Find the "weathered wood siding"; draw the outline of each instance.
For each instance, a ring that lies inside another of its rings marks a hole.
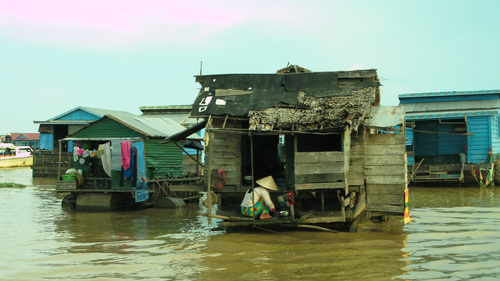
[[[351,148],[349,168],[348,176],[349,190],[352,191],[358,192],[362,189],[364,189],[365,171],[365,156],[364,145],[362,135],[361,133],[360,135],[351,137]]]
[[[402,214],[404,210],[404,191],[407,181],[407,169],[405,147],[405,138],[404,134],[378,134],[374,135],[365,135],[364,142],[367,203],[366,211],[398,213]]]
[[[322,152],[296,152],[294,165],[295,169],[295,186],[296,190],[332,189],[339,188],[344,188],[345,182],[344,155],[342,151],[326,151]]]
[[[488,151],[492,144],[491,141],[491,119],[487,116],[480,116],[476,117],[468,117],[468,132],[471,135],[468,135],[467,158],[469,163],[473,163],[476,164],[482,162],[488,155]]]
[[[224,190],[231,190],[231,187],[239,187],[241,184],[241,134],[227,131],[216,130],[210,133],[213,137],[209,140],[209,144],[206,149],[205,153],[206,157],[205,161],[204,172],[208,179],[209,167],[211,168],[211,187],[216,187],[217,184],[224,186]],[[223,118],[212,119],[212,127],[217,129],[226,128],[241,128],[241,121],[233,120],[226,120]],[[218,172],[221,168],[224,172],[225,179],[221,179]]]
[[[182,158],[183,171],[183,175],[187,176],[188,175],[192,176],[201,175],[201,171],[200,167],[197,162],[187,155],[183,155]],[[191,154],[191,156],[195,159],[197,159],[197,155],[195,154]],[[201,154],[199,157],[201,161]]]
[[[241,170],[241,166],[240,162],[241,154],[241,150],[240,146],[241,140],[241,136],[238,134],[222,132],[214,132],[214,137],[211,141],[213,143],[207,147],[206,155],[210,155],[210,164],[209,166],[206,160],[205,165],[205,174],[208,175],[208,169],[211,165],[212,175],[212,182],[211,186],[214,186],[219,183],[225,186],[240,186]],[[217,172],[219,169],[223,169],[225,174],[225,182],[222,182]],[[211,153],[209,149],[213,149]]]
[[[33,154],[33,169],[32,173],[33,177],[44,177],[57,178],[59,166],[59,154],[51,151],[37,150]],[[65,173],[67,169],[72,168],[73,154],[67,152],[63,152],[61,156],[61,173]]]
[[[500,123],[500,116],[497,111],[494,115],[490,116],[491,120],[491,145],[493,154],[499,154],[500,152],[500,127],[499,129]]]

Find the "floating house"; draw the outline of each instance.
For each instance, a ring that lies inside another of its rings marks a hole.
[[[192,107],[191,105],[169,105],[165,106],[143,106],[139,108],[143,114],[143,116],[148,116],[165,117],[173,120],[180,124],[186,128],[190,128],[196,125],[203,120],[199,118],[190,118],[190,114]],[[186,143],[184,143],[185,150],[183,154],[183,166],[184,172],[193,175],[198,175],[202,174],[201,166],[197,163],[203,162],[203,156],[202,152],[199,148],[192,148],[186,147]],[[205,134],[203,128],[197,132],[192,132],[202,136]]]
[[[123,111],[96,108],[90,107],[78,106],[47,120],[41,121],[34,121],[35,124],[39,124],[39,147],[34,151],[33,168],[33,177],[57,177],[59,163],[62,162],[63,167],[70,168],[71,160],[73,152],[72,142],[63,142],[64,147],[59,147],[59,140],[78,131],[93,122],[99,119],[108,114],[120,115]],[[59,152],[61,152],[61,161],[59,161]]]
[[[106,115],[60,141],[62,147],[62,142],[72,142],[73,148],[72,168],[67,171],[61,171],[56,191],[61,192],[70,192],[63,201],[63,205],[73,206],[79,209],[102,209],[107,210],[116,208],[120,206],[131,206],[142,205],[151,203],[150,193],[156,192],[148,183],[153,182],[157,179],[183,177],[182,154],[183,148],[173,144],[159,145],[165,138],[184,130],[183,126],[168,118],[152,116],[139,116],[126,112],[116,112],[111,115]],[[191,135],[186,138],[192,142],[200,142],[202,138],[197,135]]]
[[[407,177],[404,131],[391,134],[382,133],[404,123],[404,112],[398,107],[384,107],[379,105],[380,95],[380,86],[376,70],[339,71],[335,72],[315,72],[293,65],[272,74],[229,74],[196,76],[196,81],[201,84],[201,89],[192,107],[191,117],[204,119],[206,134],[205,181],[209,195],[206,203],[209,207],[208,217],[222,219],[221,225],[226,227],[261,223],[278,224],[310,224],[353,223],[364,211],[369,216],[381,216],[389,214],[404,214],[404,193]],[[266,221],[241,216],[240,206],[244,193],[255,185],[255,180],[270,175],[274,178],[279,190],[271,193],[272,199],[282,212],[289,215],[276,220]],[[184,135],[178,134],[166,141],[180,141]],[[217,203],[217,209],[214,214],[210,208]],[[192,132],[187,130],[184,136]]]
[[[408,163],[411,173],[411,181],[416,182],[432,182],[453,181],[462,182],[466,181],[468,175],[472,175],[475,180],[483,185],[491,183],[491,177],[488,181],[488,172],[493,172],[496,156],[500,151],[500,90],[487,90],[483,91],[459,91],[399,94],[400,105],[406,109]]]
[[[81,129],[87,125],[99,119],[108,114],[121,114],[123,111],[112,110],[88,107],[78,106],[54,117],[44,121],[34,121],[35,124],[39,124],[40,140],[40,150],[57,151],[59,150],[58,144],[58,140],[66,137]],[[67,147],[63,147],[62,150],[71,152],[72,146]]]

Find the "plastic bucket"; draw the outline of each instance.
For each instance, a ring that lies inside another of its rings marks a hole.
[[[63,181],[72,181],[76,180],[76,175],[63,175],[61,176]]]

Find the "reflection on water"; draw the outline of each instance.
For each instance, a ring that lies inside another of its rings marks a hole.
[[[405,264],[401,259],[404,235],[385,233],[352,233],[294,232],[272,234],[264,233],[233,233],[217,236],[208,241],[205,252],[212,254],[205,259],[205,265],[210,269],[202,274],[206,280],[349,280],[385,280],[389,277],[400,275]]]
[[[500,229],[500,190],[496,188],[414,188],[411,197],[413,207],[411,216],[414,221],[405,227],[405,232],[409,233],[406,246],[403,250],[406,254],[405,261],[409,264],[404,268],[407,272],[401,277],[407,280],[496,280],[500,279],[500,265],[498,261],[500,256],[500,242],[498,238]]]
[[[3,216],[0,234],[0,266],[1,280],[44,280],[49,279],[72,280],[495,280],[500,277],[500,268],[497,261],[500,254],[500,243],[497,236],[500,228],[500,194],[497,188],[411,188],[410,209],[413,222],[403,227],[401,218],[396,218],[387,223],[364,222],[357,233],[337,233],[306,231],[245,231],[228,233],[214,230],[215,220],[209,228],[207,220],[200,214],[206,211],[202,205],[192,204],[182,210],[150,209],[134,212],[72,212],[63,210],[60,205],[63,195],[55,193],[55,179],[32,179],[30,169],[0,170],[0,182],[13,182],[27,184],[27,188],[1,188],[0,211]]]

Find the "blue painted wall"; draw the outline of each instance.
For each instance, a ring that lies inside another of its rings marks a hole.
[[[490,116],[491,120],[491,142],[492,150],[493,154],[500,154],[500,127],[499,129],[500,123],[500,116],[497,112],[497,114]]]
[[[57,119],[58,120],[96,120],[100,119],[100,117],[80,109],[73,112],[67,114]]]
[[[468,133],[470,134],[468,137],[468,141],[467,158],[469,163],[477,164],[481,162],[487,163],[486,157],[488,156],[489,147],[493,146],[492,145],[491,132],[492,124],[492,120],[491,116],[477,116],[473,117],[468,117]]]
[[[414,143],[414,133],[412,128],[406,128],[406,142],[407,152],[409,153],[410,151],[414,153],[413,145]],[[414,164],[414,156],[412,156],[408,155],[407,160],[407,165],[411,166],[412,165]]]
[[[456,134],[455,128],[455,124],[439,124],[438,131],[440,133],[442,133],[438,135],[439,140],[438,145],[438,150],[440,154],[447,155],[458,154],[464,152],[465,147],[467,144],[467,139],[466,135],[462,135]]]
[[[464,126],[464,120],[446,120],[438,121],[440,120],[422,120],[415,122],[415,130],[413,135],[414,155],[418,159],[422,156],[430,161],[431,160],[429,156],[445,156],[445,158],[440,158],[443,163],[458,163],[458,154],[464,152],[467,144],[467,135],[458,133],[456,129],[457,126]],[[409,164],[413,159],[408,159]],[[407,138],[412,135],[407,134]]]
[[[53,146],[53,134],[51,133],[40,133],[40,149],[45,150],[43,149],[52,151],[54,147]]]

